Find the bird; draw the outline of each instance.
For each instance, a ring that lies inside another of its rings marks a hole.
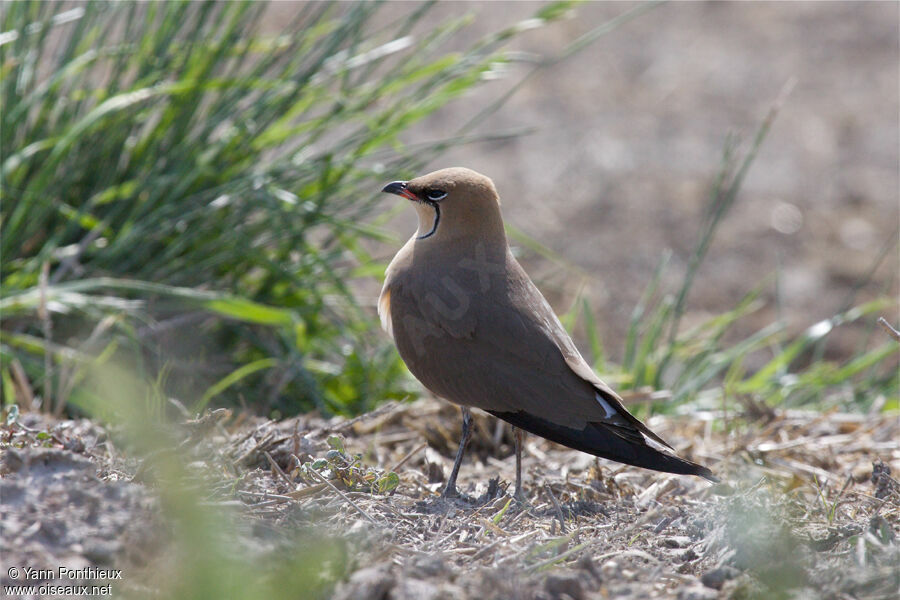
[[[382,326],[390,335],[410,372],[434,395],[462,407],[462,436],[442,498],[461,497],[455,484],[472,428],[472,408],[478,408],[513,425],[516,459],[515,498],[524,500],[521,471],[521,454],[525,431],[574,449],[618,462],[663,472],[700,476],[710,481],[719,481],[708,468],[677,456],[671,446],[625,409],[621,397],[600,379],[584,359],[545,298],[513,256],[505,232],[497,189],[490,178],[465,167],[441,169],[407,181],[392,181],[381,190],[411,200],[418,216],[418,228],[389,264],[377,307]]]

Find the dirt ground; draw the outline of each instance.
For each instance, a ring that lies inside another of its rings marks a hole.
[[[469,598],[525,599],[678,598],[895,598],[900,584],[900,489],[894,476],[900,468],[900,424],[895,416],[785,412],[749,424],[733,421],[730,435],[716,429],[708,413],[689,420],[653,419],[648,423],[684,455],[708,465],[724,480],[715,486],[696,478],[663,474],[614,464],[529,436],[524,457],[525,506],[509,501],[514,464],[510,431],[482,413],[476,416],[476,432],[460,476],[460,490],[470,498],[449,503],[438,499],[459,436],[459,411],[445,403],[424,399],[412,404],[390,404],[354,420],[323,420],[310,415],[277,423],[224,413],[184,425],[176,454],[192,474],[189,486],[203,490],[195,504],[228,507],[243,525],[227,541],[249,557],[269,552],[283,540],[315,530],[340,539],[350,559],[331,597],[347,600]],[[12,584],[7,569],[12,566],[121,569],[124,577],[113,583],[114,593],[142,596],[158,594],[163,579],[152,570],[175,554],[176,531],[153,472],[163,448],[137,459],[122,450],[118,436],[86,421],[57,421],[29,413],[3,430],[0,530],[4,544],[4,585]],[[396,489],[373,492],[368,485],[389,470],[398,473]]]

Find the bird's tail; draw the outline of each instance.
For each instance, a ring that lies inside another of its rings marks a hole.
[[[708,468],[670,453],[658,450],[645,443],[641,444],[627,440],[611,431],[601,423],[590,423],[582,430],[561,426],[524,412],[502,412],[488,411],[495,416],[519,428],[571,448],[597,456],[632,465],[659,471],[679,474],[696,475],[713,482],[720,481]]]

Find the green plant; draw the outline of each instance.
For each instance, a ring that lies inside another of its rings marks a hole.
[[[128,456],[126,468],[135,485],[141,485],[152,510],[147,514],[160,534],[155,541],[143,536],[132,548],[144,557],[140,564],[130,564],[122,581],[113,583],[116,596],[128,598],[164,597],[171,598],[329,598],[337,582],[346,576],[352,565],[354,549],[348,536],[304,520],[301,526],[289,521],[277,524],[259,515],[265,511],[265,501],[258,505],[246,501],[249,468],[239,467],[240,458],[231,452],[242,439],[240,435],[221,435],[213,423],[228,421],[231,411],[221,409],[198,420],[177,422],[161,410],[167,401],[160,382],[149,382],[114,364],[94,365],[87,369],[85,384],[76,390],[80,404],[104,422],[115,452]],[[104,457],[98,450],[94,460],[114,460],[111,453]],[[36,439],[32,445],[42,442],[42,432],[34,432]],[[56,447],[64,445],[63,439],[54,439]],[[23,430],[23,424],[12,422],[14,428]],[[126,556],[117,556],[117,560],[128,563]]]
[[[298,467],[298,473],[300,477],[309,483],[317,483],[321,480],[335,480],[350,491],[365,491],[370,493],[387,494],[396,489],[400,482],[399,476],[393,471],[381,472],[374,468],[365,466],[362,461],[362,455],[358,453],[351,457],[347,455],[342,441],[339,436],[333,435],[328,438],[327,442],[330,448],[325,457],[306,462]]]
[[[429,29],[420,23],[431,4],[398,5],[383,19],[381,3],[297,3],[294,17],[270,34],[260,34],[267,6],[253,2],[86,3],[14,2],[0,7],[0,136],[2,295],[1,377],[5,398],[17,392],[62,412],[87,363],[114,357],[151,381],[164,369],[167,394],[196,399],[197,410],[221,393],[281,414],[316,408],[334,412],[360,412],[380,401],[416,393],[385,337],[374,335],[371,308],[359,304],[358,293],[383,271],[370,256],[365,241],[390,239],[366,220],[374,211],[380,180],[412,172],[455,140],[405,147],[397,137],[415,123],[474,87],[506,57],[501,47],[526,27],[514,24],[455,53],[444,49],[469,18],[454,18]],[[529,28],[560,18],[569,3],[542,6]]]

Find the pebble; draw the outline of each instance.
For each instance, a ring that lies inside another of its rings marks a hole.
[[[391,600],[437,600],[444,596],[438,586],[428,581],[417,579],[402,579],[391,592],[390,596]]]
[[[733,567],[725,565],[714,569],[705,573],[701,576],[701,582],[709,588],[720,590],[726,581],[736,577],[741,573]]]
[[[689,548],[678,555],[678,559],[682,562],[689,562],[695,560],[700,556],[695,552],[693,548]]]
[[[716,591],[699,584],[695,584],[695,585],[679,590],[677,597],[678,600],[715,600],[719,597]]]
[[[663,539],[662,543],[665,547],[672,548],[683,548],[689,546],[692,542],[691,538],[687,536],[671,536]]]
[[[581,582],[577,575],[570,573],[549,575],[545,581],[545,588],[548,594],[555,600],[566,597],[576,600],[583,600],[585,596]]]
[[[600,572],[602,577],[606,580],[614,579],[618,574],[620,570],[620,565],[614,560],[607,560],[600,568]]]
[[[446,564],[440,556],[432,555],[427,555],[416,558],[412,562],[410,572],[421,577],[435,577],[443,574],[447,572],[448,568]]]
[[[348,582],[339,587],[333,598],[341,600],[386,600],[389,593],[395,584],[395,579],[391,573],[389,563],[361,569],[353,573]]]

